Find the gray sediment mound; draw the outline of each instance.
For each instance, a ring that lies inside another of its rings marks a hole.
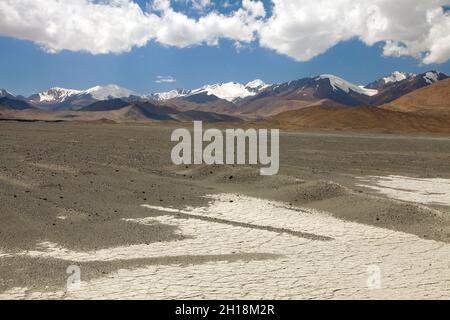
[[[255,185],[249,190],[243,190],[244,193],[259,197],[266,198],[289,203],[293,205],[301,205],[317,201],[325,200],[350,194],[352,192],[344,187],[336,183],[329,181],[305,181],[286,176],[278,176],[269,179],[259,185]]]
[[[421,238],[439,241],[450,242],[450,216],[444,212],[418,204],[404,202],[392,199],[370,195],[360,191],[356,191],[331,181],[304,181],[281,175],[273,177],[265,177],[256,183],[238,184],[233,185],[230,191],[242,193],[251,196],[279,201],[301,208],[315,209],[326,212],[340,219],[413,234]],[[238,173],[235,180],[242,179]]]
[[[362,193],[351,193],[351,194],[314,202],[307,204],[306,207],[322,210],[330,213],[334,216],[344,220],[351,221],[384,228],[413,234],[424,239],[430,239],[438,241],[450,242],[450,217],[442,212],[419,204],[413,204],[400,201],[373,196]]]

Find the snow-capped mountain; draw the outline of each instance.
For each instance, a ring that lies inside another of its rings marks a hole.
[[[11,98],[15,96],[10,93],[5,89],[0,89],[0,98],[7,97]]]
[[[440,72],[436,71],[429,71],[424,73],[416,75],[412,74],[408,74],[402,73],[405,77],[405,79],[401,80],[403,78],[400,74],[396,81],[389,82],[379,85],[379,94],[372,98],[371,105],[381,105],[392,101],[415,90],[422,88],[435,83],[441,80],[448,78],[448,76]]]
[[[85,90],[85,93],[91,95],[93,99],[100,100],[105,100],[121,98],[138,97],[142,96],[133,91],[125,88],[112,84],[104,86],[96,86],[92,88]]]
[[[190,95],[194,95],[204,93],[208,95],[213,95],[219,98],[232,102],[238,98],[244,98],[253,94],[245,86],[239,83],[233,82],[229,82],[227,83],[223,83],[210,85],[206,85],[198,89],[192,91]]]
[[[390,102],[413,91],[430,85],[449,77],[437,71],[430,71],[417,75],[397,71],[364,87],[357,85],[337,76],[328,74],[300,79],[274,85],[269,85],[258,79],[244,84],[236,82],[230,82],[206,85],[194,90],[179,89],[166,92],[160,92],[142,96],[130,90],[115,85],[97,86],[84,90],[78,90],[56,87],[35,94],[28,98],[20,96],[15,97],[5,90],[0,88],[0,96],[3,100],[4,107],[25,108],[29,106],[12,103],[11,100],[26,102],[32,107],[43,109],[64,110],[64,109],[79,110],[92,105],[96,108],[105,109],[118,108],[142,101],[153,103],[148,100],[156,100],[160,102],[154,105],[163,106],[169,106],[181,112],[192,110],[222,113],[239,113],[265,116],[299,108],[317,105],[338,106],[379,106]]]
[[[67,89],[58,87],[54,87],[44,91],[40,92],[29,97],[29,100],[34,103],[51,104],[61,103],[72,96],[79,95],[83,93],[83,91],[79,90]]]
[[[332,75],[322,75],[315,79],[328,79],[333,90],[341,90],[347,93],[351,93],[349,92],[352,91],[359,94],[367,96],[373,96],[377,94],[378,90],[373,89],[369,89],[355,85],[339,77]]]
[[[246,99],[239,105],[238,112],[245,114],[256,114],[262,116],[266,116],[297,109],[325,103],[329,105],[340,106],[357,106],[368,105],[372,97],[379,92],[376,90],[363,88],[334,75],[325,74],[320,76],[303,78],[270,86],[262,91],[258,94]]]
[[[186,96],[187,95],[191,92],[190,90],[180,89],[175,89],[177,90],[172,90],[167,92],[163,92],[153,93],[148,96],[150,98],[155,99],[153,100],[163,101],[177,98]]]
[[[390,76],[382,78],[384,79],[385,84],[389,83],[402,81],[406,79],[412,78],[413,77],[417,75],[413,73],[408,73],[396,71],[394,71]]]
[[[431,84],[438,82],[443,74],[437,71],[433,71],[431,72],[427,72],[423,75],[422,76],[426,83]]]
[[[149,96],[152,98],[161,101],[184,97],[203,96],[214,96],[220,99],[226,100],[230,102],[236,102],[250,96],[254,96],[269,86],[261,80],[257,79],[245,84],[234,82],[221,83],[203,86],[200,88],[192,90],[184,90],[180,89],[167,92],[154,93]]]
[[[270,86],[261,80],[260,79],[256,79],[256,80],[251,81],[248,83],[246,85],[247,90],[257,93],[258,93]]]
[[[295,80],[271,86],[257,94],[246,99],[238,106],[238,112],[245,114],[257,114],[263,116],[280,113],[286,111],[317,105],[340,106],[349,106],[353,107],[362,106],[377,106],[385,104],[413,91],[447,78],[445,74],[435,71],[430,71],[419,75],[396,72],[375,82],[370,86],[362,87],[336,76],[327,74]]]
[[[193,95],[202,93],[206,93],[209,95],[213,95],[221,99],[226,100],[230,102],[236,102],[248,97],[253,96],[257,94],[269,86],[261,80],[257,79],[250,82],[244,85],[236,82],[232,82],[216,84],[212,85],[207,85],[200,88],[192,91],[190,95]]]
[[[68,108],[77,109],[90,104],[96,101],[124,98],[129,98],[133,97],[140,98],[140,95],[128,89],[120,87],[116,85],[111,84],[104,86],[97,86],[84,90],[78,90],[56,87],[40,92],[29,97],[29,101],[34,104],[41,107],[46,108],[66,109]]]
[[[387,85],[403,81],[409,79],[413,78],[417,75],[416,74],[397,71],[394,71],[394,72],[387,76],[377,80],[365,86],[365,88],[370,89],[380,89],[386,86]]]

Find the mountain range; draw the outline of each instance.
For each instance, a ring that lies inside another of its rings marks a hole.
[[[192,90],[180,89],[167,92],[163,92],[151,94],[147,96],[156,100],[163,101],[182,98],[189,101],[203,101],[205,96],[208,97],[214,96],[214,97],[228,101],[232,103],[238,103],[243,99],[257,94],[270,86],[261,80],[257,79],[246,84],[242,84],[235,82],[222,83],[210,85],[206,85],[200,88]]]
[[[84,90],[65,89],[56,87],[27,97],[15,96],[4,89],[0,90],[0,110],[4,117],[32,117],[38,119],[49,118],[63,120],[99,120],[104,118],[116,121],[166,120],[179,121],[203,120],[212,122],[225,121],[269,119],[285,119],[283,114],[291,111],[307,109],[304,114],[323,107],[328,108],[348,109],[347,113],[353,109],[362,107],[404,112],[407,105],[412,106],[413,102],[426,100],[420,90],[424,90],[431,85],[443,82],[442,88],[434,89],[433,97],[429,102],[428,115],[433,106],[440,103],[440,97],[448,94],[447,75],[437,71],[431,71],[420,74],[412,74],[397,71],[361,87],[337,76],[325,74],[314,77],[309,77],[278,84],[269,85],[261,80],[255,80],[245,84],[231,82],[208,85],[195,89],[180,89],[143,95],[116,85],[98,86]],[[437,110],[448,110],[442,104]],[[418,110],[421,106],[416,106],[411,109]]]
[[[78,90],[55,87],[32,95],[28,98],[28,102],[39,108],[46,109],[66,109],[77,110],[98,101],[115,99],[119,98],[126,99],[139,99],[143,97],[128,89],[122,88],[116,85],[108,85],[106,86],[97,86],[84,90]]]

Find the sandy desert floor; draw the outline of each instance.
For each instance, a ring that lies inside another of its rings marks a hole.
[[[309,132],[283,132],[280,141],[280,175],[262,178],[256,166],[174,166],[170,160],[172,127],[117,124],[35,123],[2,122],[0,129],[0,299],[192,299],[358,299],[450,299],[450,136],[364,134]],[[68,285],[68,269],[79,269],[81,282]]]

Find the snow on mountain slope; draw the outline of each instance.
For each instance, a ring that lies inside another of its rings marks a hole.
[[[432,70],[434,71],[429,71],[422,74],[417,75],[416,78],[420,80],[424,79],[427,85],[433,84],[439,81],[449,78],[450,77],[441,72]]]
[[[403,81],[413,79],[418,76],[416,74],[397,71],[394,71],[394,72],[387,76],[379,79],[366,85],[365,88],[370,89],[384,90],[387,86],[395,85]]]
[[[202,93],[206,93],[209,95],[213,95],[219,98],[232,102],[238,98],[244,98],[254,94],[248,90],[244,85],[234,82],[229,82],[225,83],[210,85],[206,85],[198,89],[192,91],[191,95]]]
[[[131,96],[141,96],[131,90],[124,88],[118,86],[113,84],[109,84],[111,85],[101,86],[96,86],[85,91],[86,94],[90,94],[94,99],[99,100],[104,100],[122,98],[127,98]]]
[[[235,82],[222,83],[218,84],[204,86],[191,92],[191,95],[202,93],[206,93],[231,102],[251,96],[255,95],[269,86],[262,81],[258,79],[250,82],[246,85]]]
[[[417,75],[412,73],[408,73],[397,71],[395,71],[388,76],[383,78],[385,84],[399,82],[413,77]]]
[[[256,79],[256,80],[251,81],[245,85],[247,89],[251,91],[255,91],[259,92],[265,89],[270,86],[261,80],[260,79]]]
[[[166,92],[159,92],[151,94],[147,97],[160,101],[168,100],[176,98],[181,97],[188,95],[191,91],[189,90],[179,89],[175,89],[177,90],[173,90]]]
[[[332,75],[325,74],[318,77],[318,79],[328,79],[330,82],[330,84],[333,88],[333,90],[341,90],[349,94],[350,90],[356,93],[368,96],[373,96],[377,94],[379,90],[370,89],[366,89],[366,88],[355,85],[343,79],[336,76]]]
[[[62,103],[71,98],[79,98],[88,97],[97,100],[104,100],[122,98],[127,98],[131,96],[139,96],[135,92],[115,85],[109,85],[105,86],[96,86],[92,88],[85,90],[79,90],[69,89],[57,87],[51,88],[45,91],[33,95],[29,98],[32,102],[40,104],[55,104]]]
[[[42,103],[58,103],[63,102],[68,98],[74,95],[77,95],[83,93],[83,91],[54,87],[42,92],[40,92],[30,98],[33,102]]]
[[[439,72],[426,72],[424,76],[425,81],[429,84],[432,84],[438,81],[439,81]]]
[[[13,95],[5,89],[0,89],[0,97],[14,97],[14,95]]]
[[[179,89],[166,92],[160,92],[152,94],[149,96],[157,100],[166,100],[188,96],[192,96],[200,94],[214,95],[219,98],[232,102],[251,96],[255,95],[269,86],[261,80],[257,79],[250,82],[244,85],[236,82],[221,83],[203,86],[200,88],[192,90],[185,90]]]

